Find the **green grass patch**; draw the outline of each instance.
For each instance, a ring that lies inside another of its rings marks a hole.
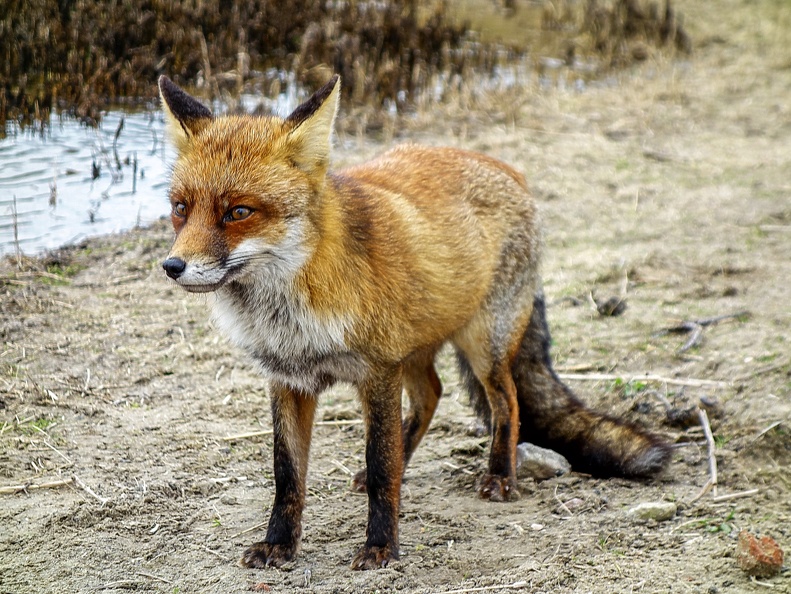
[[[46,273],[40,277],[40,282],[50,285],[59,286],[70,284],[70,279],[86,267],[74,264],[51,263],[46,266]]]
[[[624,397],[631,398],[643,392],[647,389],[648,385],[646,382],[638,380],[625,381],[624,379],[619,377],[612,381],[609,387],[609,391],[615,392]]]

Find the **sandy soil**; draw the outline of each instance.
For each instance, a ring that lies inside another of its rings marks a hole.
[[[261,539],[273,496],[271,435],[227,440],[226,436],[271,428],[267,395],[249,363],[208,325],[207,298],[188,295],[167,282],[159,266],[173,235],[165,224],[93,241],[18,269],[8,260],[0,271],[0,486],[31,484],[26,493],[0,495],[0,592],[242,592],[246,591],[367,592],[638,592],[731,593],[771,591],[740,572],[735,559],[736,535],[741,528],[772,536],[791,554],[791,176],[791,8],[782,0],[679,2],[696,45],[692,59],[672,62],[660,56],[582,93],[558,90],[495,93],[469,100],[399,128],[398,138],[477,149],[509,161],[528,174],[548,228],[544,275],[557,367],[588,378],[568,381],[591,405],[635,419],[679,444],[667,473],[653,481],[598,480],[575,474],[538,483],[523,479],[521,501],[497,505],[476,499],[474,485],[485,464],[486,440],[467,431],[472,419],[450,363],[443,366],[445,395],[433,424],[405,476],[401,517],[401,561],[379,572],[350,572],[351,556],[364,539],[366,499],[349,491],[349,474],[363,463],[363,433],[353,392],[338,388],[322,398],[312,452],[303,546],[299,559],[283,570],[246,570],[234,564],[247,543]],[[693,502],[709,477],[706,445],[695,417],[690,427],[668,423],[663,399],[675,410],[693,407],[703,398],[711,402],[720,496],[756,489],[748,496],[718,502],[710,493]],[[750,312],[705,328],[700,345],[679,353],[689,335],[658,334],[679,321]],[[635,522],[625,511],[639,502],[676,501],[679,512],[669,521]],[[336,165],[358,161],[384,148],[380,143],[341,135]],[[601,317],[588,303],[589,292],[603,299],[626,291],[627,311],[619,317]],[[765,581],[777,592],[791,592],[791,577],[788,571]],[[38,490],[32,486],[75,478],[81,482]],[[667,381],[640,380],[648,372]]]

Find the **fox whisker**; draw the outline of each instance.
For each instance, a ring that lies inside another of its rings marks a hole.
[[[228,268],[245,265],[256,262],[277,260],[285,262],[288,260],[273,251],[266,251],[261,253],[246,255],[240,255],[228,258],[224,261],[223,265]]]

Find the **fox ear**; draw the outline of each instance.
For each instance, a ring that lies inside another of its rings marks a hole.
[[[340,77],[336,74],[321,88],[317,91],[305,102],[296,108],[286,119],[286,124],[291,126],[288,136],[288,144],[292,158],[298,167],[309,173],[318,174],[328,166],[331,146],[331,140],[334,122],[338,107],[340,88]]]
[[[166,116],[168,132],[179,151],[185,148],[191,139],[207,125],[212,119],[212,112],[196,99],[190,96],[167,77],[162,74],[158,83],[163,109]]]

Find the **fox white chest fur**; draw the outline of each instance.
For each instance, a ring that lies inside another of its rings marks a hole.
[[[213,315],[216,324],[235,344],[244,349],[269,377],[309,393],[316,393],[329,384],[339,381],[353,382],[361,377],[365,370],[365,364],[361,358],[347,348],[345,337],[347,322],[341,318],[321,318],[316,316],[300,294],[282,280],[277,283],[254,283],[232,282],[217,291]]]

